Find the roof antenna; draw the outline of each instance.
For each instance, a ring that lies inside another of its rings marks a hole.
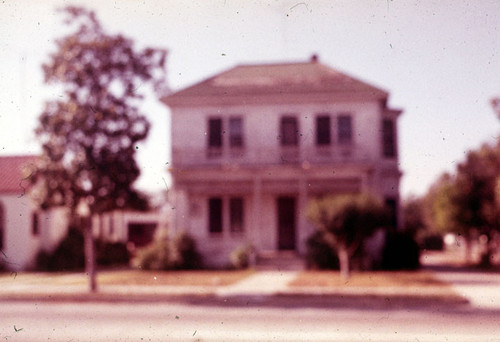
[[[317,54],[313,54],[310,59],[310,62],[313,63],[317,63],[319,60],[319,58]]]

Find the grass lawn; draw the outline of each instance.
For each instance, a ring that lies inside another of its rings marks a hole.
[[[154,286],[163,285],[186,286],[221,286],[233,284],[253,274],[256,271],[250,270],[230,270],[220,271],[216,270],[204,271],[152,271],[130,270],[125,270],[121,271],[106,271],[98,273],[98,283],[104,285],[146,285]]]
[[[300,273],[297,278],[290,283],[291,286],[300,287],[449,287],[449,285],[433,277],[431,273],[423,271],[418,271],[412,272],[406,271],[388,272],[384,271],[376,272],[352,272],[348,282],[341,278],[338,271],[306,271]]]
[[[186,286],[221,286],[233,284],[249,276],[255,272],[253,270],[207,271],[203,270],[197,271],[147,271],[129,269],[125,270],[104,270],[97,273],[97,279],[98,285],[136,285],[159,286],[163,285]],[[16,273],[6,273],[0,274],[0,284],[7,284],[15,282],[19,284],[76,285],[86,285],[88,280],[84,272],[56,272],[52,273],[28,272],[20,272]]]

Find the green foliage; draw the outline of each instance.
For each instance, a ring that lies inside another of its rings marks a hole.
[[[365,238],[369,236],[378,228],[388,223],[387,213],[381,202],[373,196],[368,194],[356,194],[354,195],[348,195],[328,196],[312,200],[309,204],[307,211],[307,217],[324,236],[325,241],[329,244],[335,247],[341,245],[348,247],[351,246],[356,246]]]
[[[244,269],[249,267],[250,263],[251,254],[253,251],[252,246],[248,244],[246,244],[236,248],[235,250],[231,252],[230,257],[230,261],[233,268],[238,269]]]
[[[59,244],[53,253],[41,252],[38,254],[36,264],[37,262],[36,268],[41,271],[66,271],[83,270],[85,262],[84,256],[83,243],[84,238],[83,238],[82,232],[74,228],[70,228],[67,235]]]
[[[177,269],[197,269],[201,268],[201,259],[196,247],[196,242],[191,236],[184,232],[180,232],[174,237],[173,242],[173,249],[176,253],[175,263]]]
[[[114,35],[106,33],[93,12],[80,7],[69,6],[62,10],[66,16],[65,24],[69,26],[70,34],[56,41],[57,49],[42,66],[46,84],[57,86],[57,98],[47,102],[34,132],[42,147],[42,154],[36,170],[30,177],[34,198],[42,209],[57,206],[64,206],[70,209],[72,215],[80,211],[80,215],[87,218],[94,214],[125,208],[146,209],[148,205],[146,198],[131,187],[141,172],[134,160],[138,143],[147,137],[150,125],[140,110],[140,102],[144,95],[138,91],[152,85],[159,92],[165,79],[166,50],[147,48],[136,51],[133,41],[119,34]],[[90,290],[95,292],[95,253],[90,249],[85,249]],[[90,246],[92,235],[86,234],[86,244]],[[87,225],[83,228],[87,233],[91,226]]]
[[[106,34],[93,12],[77,7],[67,7],[63,11],[67,18],[65,22],[74,31],[56,42],[57,50],[43,66],[46,84],[58,85],[57,98],[47,103],[41,115],[35,133],[42,146],[42,156],[37,170],[30,179],[35,185],[35,196],[43,208],[64,205],[74,210],[82,200],[89,206],[91,213],[98,213],[120,208],[132,207],[139,209],[147,207],[146,199],[130,187],[140,174],[134,157],[138,142],[146,138],[150,125],[138,108],[143,95],[137,91],[152,83],[158,88],[164,79],[166,51],[148,48],[138,51],[134,49],[133,41],[121,35]]]
[[[130,260],[130,256],[126,246],[126,244],[121,243],[99,242],[97,244],[97,264],[103,266],[107,266],[128,265]]]
[[[495,233],[500,230],[500,195],[499,188],[500,166],[500,145],[492,145],[484,144],[481,148],[468,152],[465,161],[458,165],[455,174],[443,176],[430,190],[426,197],[429,221],[434,230],[441,233],[448,232],[458,233],[469,240],[475,231],[482,233],[489,238],[490,242]],[[484,260],[490,260],[489,255],[493,250],[493,244],[489,243]]]
[[[158,238],[151,244],[137,250],[135,258],[131,261],[133,266],[140,269],[151,270],[163,270],[186,269],[196,269],[201,268],[201,258],[197,251],[195,241],[187,234],[182,232],[172,238],[168,236]]]
[[[321,234],[321,238],[332,250],[336,250],[340,266],[341,276],[345,278],[349,278],[350,259],[366,238],[370,236],[375,230],[388,224],[389,220],[388,212],[379,199],[372,194],[354,194],[330,196],[315,199],[310,202],[307,209],[307,217],[316,227],[319,234]]]
[[[42,271],[66,271],[83,270],[85,261],[83,243],[84,238],[82,232],[78,229],[74,228],[70,228],[67,235],[59,244],[55,250],[51,253],[42,251],[38,254],[36,264],[36,269]],[[96,245],[97,264],[103,266],[127,265],[129,261],[129,254],[124,243],[112,243],[99,241]]]
[[[419,239],[420,243],[420,248],[424,250],[439,251],[444,249],[444,243],[443,236],[439,234],[427,234],[423,236],[422,235]]]
[[[402,207],[403,215],[403,225],[404,229],[415,233],[422,230],[426,228],[426,225],[424,219],[423,199],[415,197],[410,197],[403,202],[403,209]]]
[[[306,254],[306,265],[308,269],[326,269],[339,270],[339,261],[336,253],[336,249],[332,248],[323,238],[323,234],[318,231],[314,233],[307,239],[306,244],[307,249]]]
[[[389,232],[386,237],[386,242],[383,253],[382,268],[386,270],[417,270],[420,266],[420,250],[418,245],[411,234],[407,232]]]
[[[428,195],[430,203],[430,211],[431,223],[434,231],[442,233],[447,232],[451,232],[464,234],[468,231],[467,222],[470,222],[471,213],[467,203],[467,197],[466,189],[462,187],[458,178],[450,175],[444,175],[437,184],[435,189]]]

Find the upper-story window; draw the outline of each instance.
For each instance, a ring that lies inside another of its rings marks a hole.
[[[319,146],[331,145],[331,131],[330,116],[326,115],[320,115],[316,117],[316,144]]]
[[[232,147],[243,147],[243,122],[242,118],[238,117],[231,117],[229,120],[229,146]]]
[[[280,126],[281,133],[281,146],[298,146],[298,125],[297,118],[292,116],[285,116],[281,118],[281,128]]]
[[[220,118],[211,118],[213,119],[209,119],[209,124],[208,143],[209,147],[214,148],[221,148],[222,146],[222,119]]]
[[[382,138],[383,156],[389,158],[396,157],[396,146],[394,121],[390,119],[384,119],[382,122]]]
[[[350,144],[353,142],[352,125],[352,119],[350,115],[341,115],[337,117],[338,139],[338,143],[341,144]]]
[[[208,140],[209,156],[220,156],[222,153],[222,149],[224,145],[234,148],[242,148],[244,143],[243,132],[243,119],[240,117],[230,117],[227,121],[220,118],[210,118],[208,121]],[[229,134],[225,134],[224,126],[229,128]],[[224,136],[228,136],[228,138],[224,138]]]

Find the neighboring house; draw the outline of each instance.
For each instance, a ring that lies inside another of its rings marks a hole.
[[[34,267],[37,255],[40,250],[50,251],[55,248],[61,239],[67,234],[67,217],[65,209],[57,209],[45,212],[39,212],[29,194],[29,177],[35,168],[36,156],[8,156],[0,158],[0,268],[6,268],[12,270],[22,270]]]
[[[220,265],[227,263],[230,252],[242,244],[250,243],[258,253],[291,249],[302,255],[305,251],[305,241],[314,230],[305,216],[308,201],[315,196],[368,191],[380,196],[392,211],[394,227],[399,224],[399,187],[401,172],[399,168],[397,138],[397,119],[401,112],[387,107],[389,93],[321,64],[314,55],[311,61],[303,63],[271,64],[238,66],[166,97],[163,101],[171,108],[172,150],[172,170],[174,188],[176,192],[175,215],[175,228],[186,230],[197,239],[199,249],[209,264]]]
[[[0,268],[18,271],[35,268],[37,254],[41,251],[52,252],[67,234],[70,221],[67,208],[58,208],[45,211],[38,210],[29,190],[29,177],[36,167],[36,156],[9,156],[0,158]],[[112,242],[128,243],[132,248],[143,246],[151,242],[160,229],[166,230],[168,218],[164,213],[155,212],[114,211],[101,215],[94,215],[93,221],[94,238]]]
[[[117,243],[125,243],[133,250],[138,247],[142,247],[152,242],[157,235],[167,231],[168,227],[169,217],[164,212],[158,211],[153,211],[143,212],[115,210],[101,215],[94,215],[92,220],[94,237],[99,240]]]

